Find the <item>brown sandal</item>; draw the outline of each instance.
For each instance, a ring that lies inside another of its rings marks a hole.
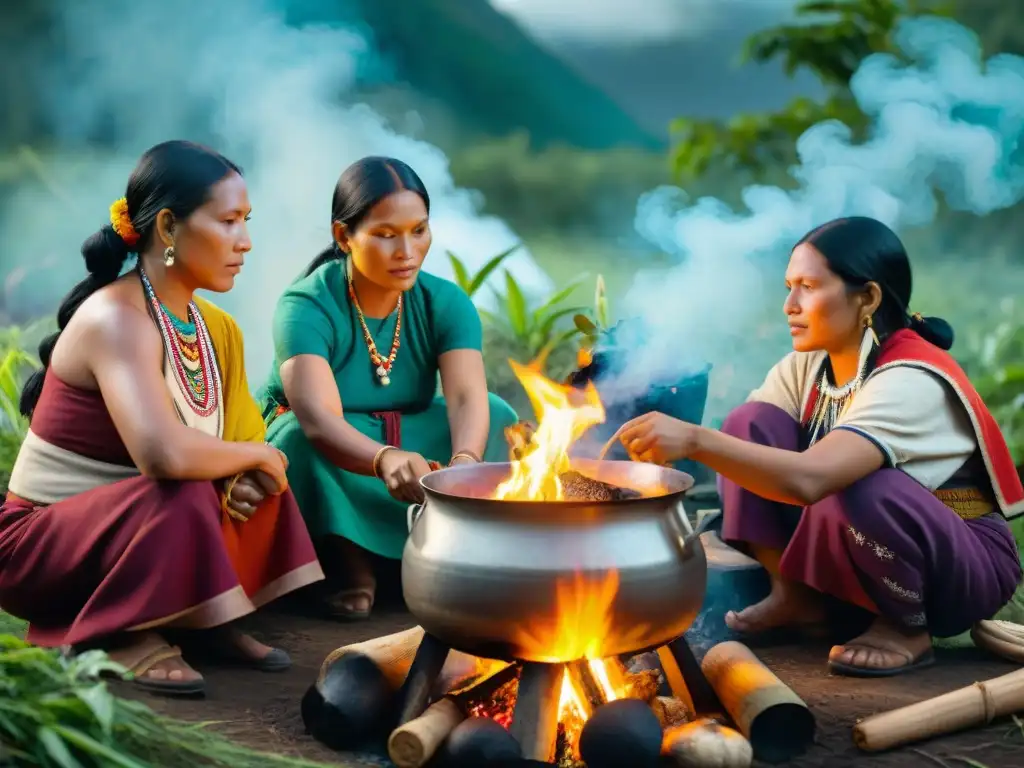
[[[146,675],[159,662],[182,657],[180,648],[169,644],[157,634],[151,632],[137,644],[124,649],[107,653],[111,660],[126,668],[132,674],[132,684],[153,694],[169,696],[205,696],[205,680],[201,678],[193,680],[175,680],[169,679],[159,680]]]
[[[375,597],[375,587],[354,587],[335,592],[326,598],[325,602],[331,618],[344,621],[355,621],[368,619],[372,613]],[[351,600],[362,597],[369,602],[365,609],[357,609],[351,606]]]

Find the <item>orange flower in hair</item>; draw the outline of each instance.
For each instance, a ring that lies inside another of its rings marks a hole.
[[[122,197],[113,203],[110,207],[110,219],[111,225],[114,230],[129,247],[133,246],[139,241],[139,236],[134,227],[129,216],[126,198]]]

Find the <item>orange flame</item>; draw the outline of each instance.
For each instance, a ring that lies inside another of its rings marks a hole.
[[[560,475],[570,469],[569,448],[589,428],[605,421],[605,411],[596,388],[591,382],[582,392],[570,386],[557,384],[544,376],[538,366],[520,364],[510,361],[513,371],[525,390],[531,402],[538,426],[521,460],[513,460],[510,477],[496,489],[494,498],[534,501],[558,501],[564,498]]]
[[[534,501],[557,501],[565,499],[559,476],[571,469],[569,449],[589,428],[605,421],[605,411],[595,386],[591,383],[583,390],[559,384],[545,377],[537,364],[523,365],[510,361],[513,371],[527,393],[534,411],[537,427],[519,460],[513,453],[510,476],[495,490],[495,499]],[[518,640],[521,645],[538,650],[537,660],[555,663],[585,659],[608,702],[621,696],[624,684],[601,658],[602,643],[612,630],[612,605],[618,590],[619,580],[617,571],[611,570],[596,577],[587,577],[579,573],[556,584],[556,609],[553,621],[538,620],[520,628]],[[583,721],[590,708],[567,670],[560,689],[559,716],[562,721]]]

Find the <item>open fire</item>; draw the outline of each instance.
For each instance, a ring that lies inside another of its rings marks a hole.
[[[620,660],[600,658],[601,641],[611,632],[611,608],[619,587],[618,571],[611,569],[595,577],[578,573],[557,583],[556,622],[546,624],[536,621],[521,628],[521,642],[528,647],[549,649],[549,657],[540,661],[564,665],[558,704],[558,758],[561,765],[571,764],[580,759],[578,742],[581,730],[596,706],[628,696],[654,700],[658,686],[648,674],[645,684],[628,684],[626,671]],[[494,492],[495,499],[524,501],[607,500],[641,495],[592,479],[574,469],[569,450],[588,429],[605,421],[605,410],[593,382],[580,389],[550,381],[535,364],[523,365],[510,360],[511,367],[530,399],[538,425],[531,435],[520,433],[512,451],[510,475]],[[511,724],[517,681],[512,681],[489,702],[482,702],[474,708],[475,714],[488,716],[507,727]]]

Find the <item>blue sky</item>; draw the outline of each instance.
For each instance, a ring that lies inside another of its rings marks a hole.
[[[625,45],[699,35],[711,28],[727,24],[735,14],[751,10],[775,12],[784,17],[798,0],[489,0],[495,8],[514,18],[534,36],[545,41],[568,41],[597,43],[604,45],[620,42]]]

